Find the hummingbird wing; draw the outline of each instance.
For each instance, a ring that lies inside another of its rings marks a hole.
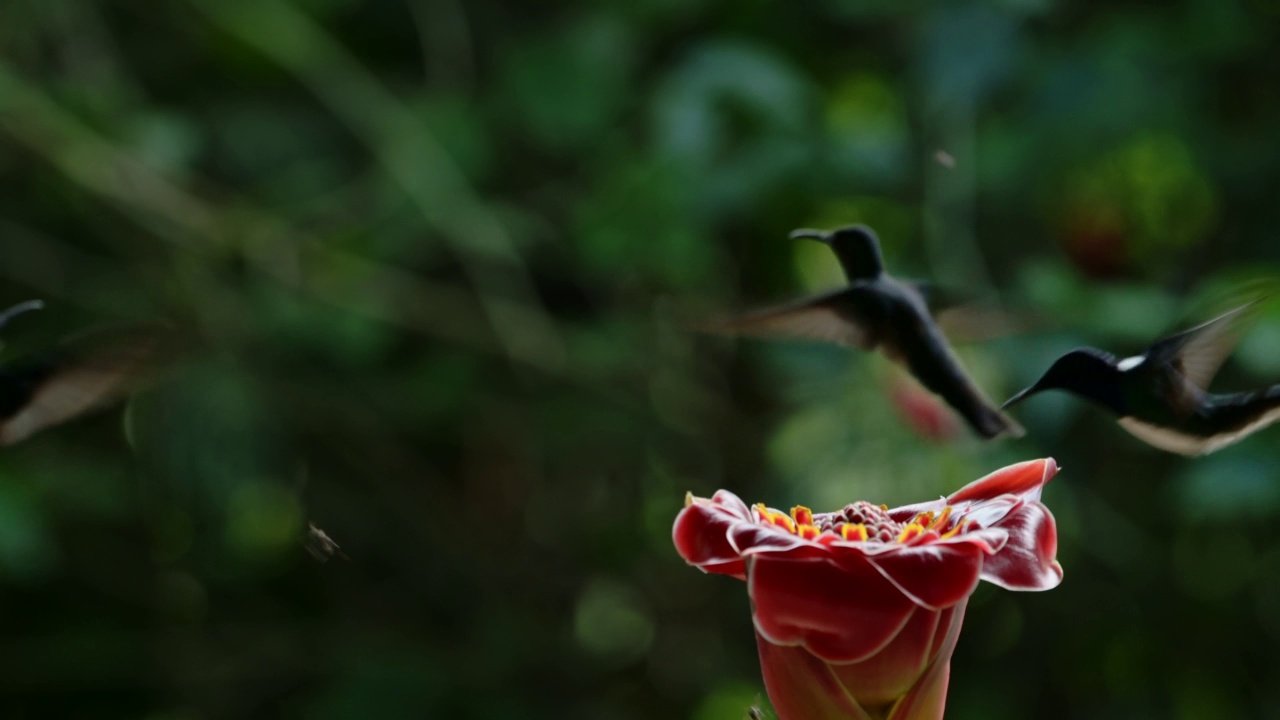
[[[69,341],[51,353],[22,362],[0,371],[0,446],[12,445],[39,431],[123,399],[153,374],[167,330],[156,324],[105,331],[96,331]]]
[[[909,281],[905,283],[915,290],[924,302],[935,319],[940,313],[973,303],[978,299],[974,294],[964,292],[948,286],[943,286],[927,281]]]
[[[719,333],[799,339],[833,343],[871,351],[879,341],[862,311],[858,309],[871,299],[871,292],[854,286],[781,306],[761,310],[703,325],[700,329]]]
[[[1147,351],[1148,359],[1171,364],[1194,387],[1205,391],[1221,366],[1234,350],[1250,321],[1254,319],[1260,298],[1233,309],[1205,323],[1157,342]]]
[[[1265,298],[1260,298],[1235,308],[1209,321],[1185,331],[1158,341],[1147,350],[1147,358],[1157,366],[1167,365],[1175,371],[1174,375],[1163,376],[1161,389],[1172,406],[1184,418],[1192,414],[1200,405],[1211,381],[1221,366],[1234,350],[1248,325],[1254,319],[1259,303]]]
[[[985,301],[976,293],[968,292],[926,281],[903,281],[925,304],[937,324],[950,340],[957,343],[980,342],[1027,331],[1034,324],[1026,317],[1020,316]]]

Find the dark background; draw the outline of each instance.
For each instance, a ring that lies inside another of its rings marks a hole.
[[[865,222],[878,229],[892,270],[968,288],[1019,316],[1023,331],[958,347],[975,378],[997,401],[1034,379],[1058,353],[1084,342],[1127,355],[1162,332],[1197,319],[1244,280],[1275,275],[1280,136],[1280,3],[1259,1],[926,3],[904,2],[353,0],[8,0],[0,4],[0,304],[40,296],[49,306],[5,330],[7,359],[100,323],[163,318],[191,333],[194,358],[129,405],[49,431],[0,455],[0,713],[7,718],[556,718],[741,718],[763,695],[743,586],[687,568],[672,549],[669,529],[685,493],[730,488],[751,502],[830,509],[858,498],[894,504],[934,498],[1007,463],[1051,454],[1065,469],[1045,494],[1058,519],[1065,583],[1048,594],[1014,594],[983,586],[972,601],[953,667],[949,719],[1280,717],[1280,554],[1277,428],[1201,460],[1152,451],[1074,397],[1046,395],[1019,408],[1027,439],[982,444],[948,418],[924,436],[911,424],[932,412],[882,359],[819,346],[706,338],[682,331],[682,316],[759,305],[840,284],[838,267],[820,244],[787,241],[791,228]],[[1214,387],[1240,390],[1280,379],[1280,312],[1256,324]],[[299,543],[312,519],[351,556],[319,565]]]

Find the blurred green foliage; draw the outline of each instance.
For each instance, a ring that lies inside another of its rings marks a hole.
[[[689,313],[751,306],[838,284],[836,264],[815,245],[788,242],[790,228],[870,222],[894,272],[974,289],[1027,319],[1027,331],[958,348],[981,385],[996,399],[1034,379],[1056,354],[1084,342],[1126,353],[1216,304],[1242,281],[1276,275],[1274,179],[1280,174],[1279,3],[1263,1],[932,3],[832,0],[816,3],[251,0],[8,0],[0,11],[0,304],[41,296],[51,307],[6,330],[6,358],[90,325],[136,318],[169,318],[196,337],[197,357],[127,407],[47,432],[0,454],[0,690],[4,718],[732,718],[763,700],[746,595],[740,583],[701,576],[676,557],[668,533],[684,494],[728,487],[751,501],[830,508],[858,498],[893,504],[932,498],[1011,461],[1052,454],[1066,468],[1046,495],[1059,520],[1065,583],[1051,594],[1015,595],[983,586],[973,600],[954,663],[949,719],[1280,717],[1273,701],[1280,636],[1280,494],[1274,429],[1200,461],[1162,455],[1124,434],[1101,413],[1066,396],[1042,396],[1019,410],[1030,434],[1021,442],[929,441],[914,434],[886,390],[895,377],[884,361],[831,348],[703,338],[684,331]],[[1221,387],[1243,389],[1280,378],[1280,308],[1259,322],[1223,375]],[[318,564],[301,547],[308,520],[327,531],[352,559]]]

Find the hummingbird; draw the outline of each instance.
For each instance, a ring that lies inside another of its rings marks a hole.
[[[1258,390],[1224,394],[1207,392],[1208,384],[1235,347],[1250,310],[1256,308],[1260,298],[1185,331],[1157,340],[1139,354],[1121,359],[1103,351],[1088,347],[1076,349],[1058,358],[1036,383],[1017,393],[1002,405],[1005,409],[1035,394],[1048,390],[1064,390],[1086,399],[1113,414],[1122,428],[1147,443],[1162,450],[1188,456],[1205,455],[1232,444],[1280,419],[1280,384]]]
[[[123,400],[153,374],[165,333],[159,325],[138,325],[90,332],[69,339],[53,349],[0,365],[0,447],[13,445],[42,430]],[[0,313],[0,331],[15,317],[44,307],[41,300],[31,300],[12,307]]]
[[[891,360],[903,366],[928,389],[956,409],[976,432],[987,439],[1007,435],[1018,437],[1024,433],[1022,427],[990,402],[967,374],[934,319],[930,306],[939,311],[951,302],[935,285],[898,280],[886,272],[877,235],[867,226],[855,225],[828,231],[801,229],[792,232],[789,238],[817,240],[831,247],[849,283],[847,287],[774,308],[749,313],[719,324],[712,329],[736,333],[825,341],[870,351],[879,350]]]
[[[337,543],[322,529],[317,526],[312,522],[308,522],[308,530],[307,535],[303,542],[305,548],[317,562],[324,563],[335,555],[345,560],[351,560]]]

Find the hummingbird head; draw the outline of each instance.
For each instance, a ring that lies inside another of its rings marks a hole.
[[[1125,411],[1118,381],[1119,373],[1111,356],[1091,348],[1079,348],[1059,357],[1037,382],[1014,395],[1002,405],[1002,409],[1010,407],[1039,392],[1056,389],[1068,391],[1104,406],[1122,415]]]
[[[849,280],[868,280],[877,278],[883,271],[883,261],[880,250],[878,238],[870,228],[864,225],[853,225],[827,232],[809,229],[794,230],[789,236],[793,239],[813,239],[824,243],[831,247]]]

